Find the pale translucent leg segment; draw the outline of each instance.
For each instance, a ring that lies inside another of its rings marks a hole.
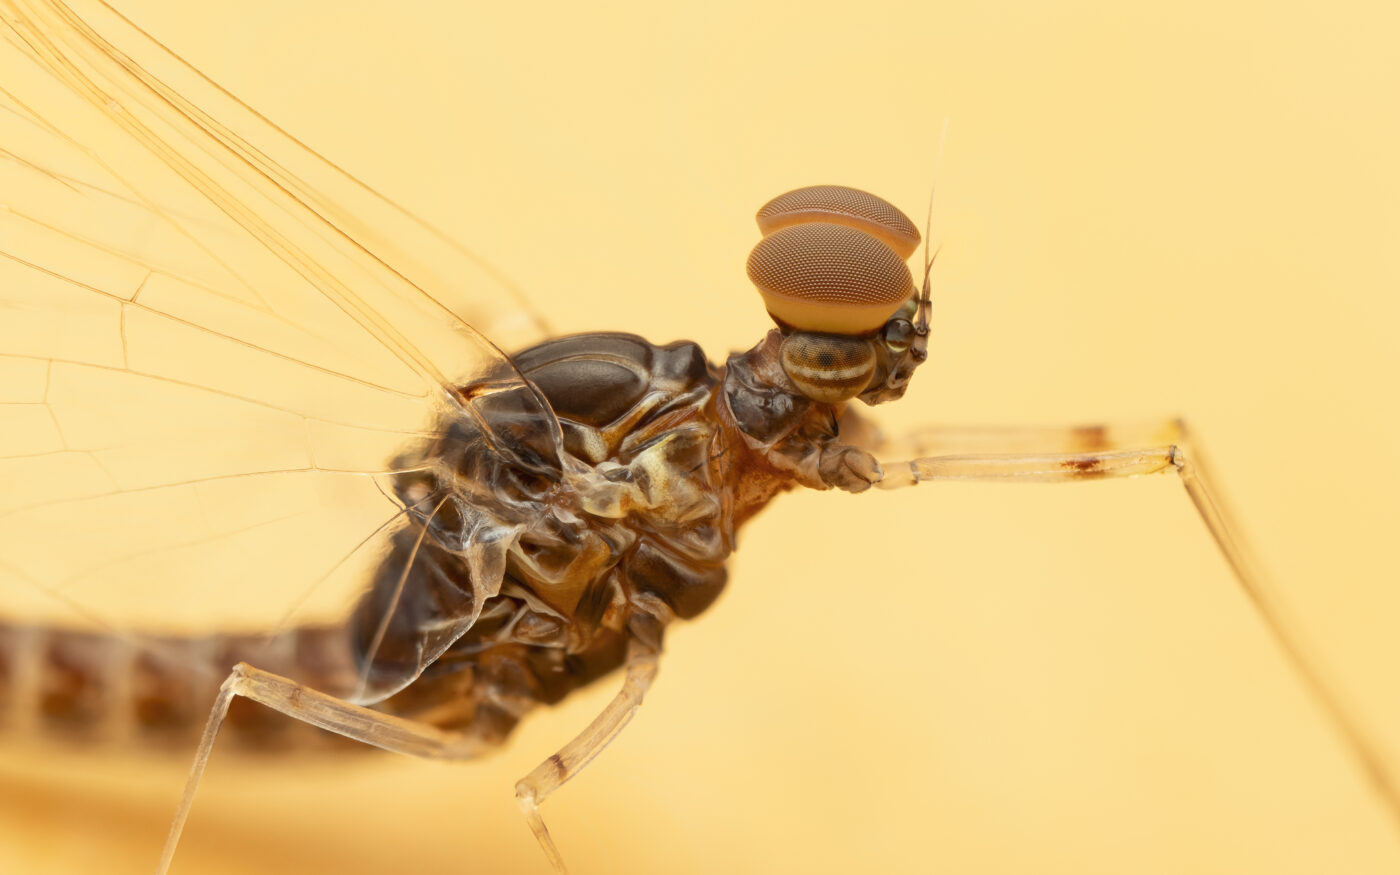
[[[171,863],[219,730],[235,696],[243,696],[296,719],[360,742],[390,751],[424,758],[467,759],[483,753],[483,746],[470,737],[374,711],[308,688],[287,678],[240,663],[223,683],[200,741],[189,776],[155,874],[165,875]]]
[[[1396,827],[1400,829],[1400,791],[1377,747],[1327,681],[1316,659],[1311,655],[1300,630],[1248,554],[1205,469],[1198,448],[1192,446],[1185,424],[1177,419],[1145,424],[1036,428],[928,428],[897,442],[880,442],[880,446],[935,448],[941,454],[881,465],[886,475],[875,486],[890,489],[936,480],[989,480],[1009,482],[1058,482],[1176,472],[1206,526],[1231,567],[1240,586],[1285,657],[1368,777]]]
[[[636,646],[630,653],[623,688],[585,730],[538,766],[516,784],[517,801],[532,831],[557,872],[566,875],[567,869],[538,809],[543,800],[576,775],[613,740],[631,719],[654,679],[657,669],[657,652]]]
[[[222,686],[202,736],[187,782],[155,874],[164,875],[168,871],[221,725],[235,696],[243,696],[299,720],[371,746],[416,757],[442,759],[468,759],[483,753],[483,746],[471,737],[374,711],[305,687],[290,679],[239,663]],[[624,686],[601,714],[578,736],[516,784],[516,796],[529,825],[557,872],[567,871],[539,813],[538,804],[595,758],[631,719],[657,672],[657,652],[639,645],[630,650]]]
[[[875,437],[866,448],[877,455],[920,457],[987,453],[998,454],[1025,453],[1090,453],[1148,447],[1163,447],[1182,444],[1185,440],[1185,424],[1177,419],[1163,419],[1150,422],[1027,427],[1007,426],[933,426],[920,428],[891,440]]]

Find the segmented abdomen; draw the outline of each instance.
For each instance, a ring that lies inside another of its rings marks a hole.
[[[35,735],[89,745],[106,744],[154,748],[188,749],[199,738],[221,685],[234,665],[242,660],[322,690],[342,689],[353,682],[354,672],[344,628],[331,626],[296,627],[274,636],[229,634],[197,637],[128,637],[66,628],[20,625],[0,621],[0,727],[6,734]],[[325,744],[328,734],[237,697],[219,737],[250,751]]]

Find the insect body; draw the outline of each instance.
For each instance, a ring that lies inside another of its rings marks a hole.
[[[440,425],[440,436],[395,460],[395,491],[411,523],[392,535],[392,548],[340,636],[323,626],[289,629],[280,642],[176,640],[163,642],[164,661],[142,662],[139,686],[164,692],[132,703],[129,719],[170,724],[169,704],[194,700],[208,679],[181,671],[191,660],[174,657],[197,647],[222,649],[228,667],[261,644],[264,670],[287,673],[317,690],[494,743],[534,704],[558,702],[566,693],[623,665],[630,648],[656,655],[666,624],[699,615],[722,592],[737,527],[793,484],[862,492],[880,477],[879,465],[867,453],[840,442],[836,407],[809,395],[830,396],[832,379],[851,382],[845,357],[804,349],[800,390],[790,352],[796,345],[855,345],[867,352],[852,394],[881,398],[901,393],[922,355],[928,324],[912,325],[903,314],[927,311],[927,287],[922,297],[886,300],[876,336],[777,332],[717,370],[691,342],[659,347],[624,333],[583,335],[546,342],[514,356],[511,369],[460,390],[461,408]],[[3,638],[14,665],[42,641],[49,673],[78,670],[79,682],[54,709],[67,713],[114,699],[99,688],[121,681],[96,667],[124,663],[101,656],[99,639],[32,638],[27,630],[11,629]],[[900,294],[913,294],[906,267],[876,238],[852,230],[854,246],[795,248],[789,268],[816,279],[801,294],[838,313],[845,291],[830,292],[832,277],[858,290],[860,259],[871,253],[904,271]],[[871,195],[824,185],[800,193],[828,212],[853,199],[894,211]],[[36,697],[56,683],[25,684]],[[828,221],[800,227],[841,229]],[[89,723],[115,718],[93,711]]]
[[[257,552],[238,541],[269,520],[227,522],[239,504],[229,490],[255,478],[275,486],[338,474],[376,487],[394,516],[356,580],[355,606],[341,623],[283,621],[271,635],[158,636],[131,641],[46,627],[4,629],[3,687],[11,713],[141,735],[148,728],[191,732],[204,721],[198,701],[220,690],[172,836],[177,837],[210,751],[233,704],[242,697],[367,744],[425,757],[468,758],[498,743],[524,713],[623,667],[623,689],[587,729],[518,783],[517,798],[553,864],[563,869],[537,805],[591,760],[626,723],[653,681],[666,624],[700,614],[722,590],[735,531],[779,492],[797,485],[854,492],[942,479],[1061,481],[1164,472],[1178,474],[1253,597],[1257,581],[1209,494],[1180,423],[1013,430],[943,429],[916,435],[898,450],[910,463],[878,462],[888,448],[846,408],[853,399],[876,404],[900,398],[927,351],[928,275],[918,293],[903,261],[919,243],[912,224],[888,203],[854,190],[826,185],[787,193],[764,207],[749,270],[779,328],[717,368],[691,343],[656,346],[631,335],[598,334],[553,340],[508,357],[360,242],[362,232],[297,173],[222,128],[74,23],[59,6],[6,7],[9,71],[140,154],[129,161],[170,175],[187,201],[146,203],[122,186],[129,173],[74,148],[39,100],[12,100],[7,141],[19,144],[6,170],[45,191],[6,216],[4,244],[15,312],[65,313],[101,326],[102,352],[34,353],[17,331],[5,352],[41,363],[31,404],[57,423],[49,443],[12,453],[37,469],[49,456],[94,466],[94,487],[74,495],[48,494],[31,482],[6,511],[6,579],[60,599],[85,578],[147,580],[147,565],[177,559],[181,543],[103,543],[100,523],[116,520],[123,534],[141,533],[141,498],[162,497],[153,525],[176,511],[207,520],[200,556],[237,543],[241,570],[256,570]],[[121,211],[133,205],[214,251],[215,277],[169,269],[152,253],[158,237],[125,240],[122,221],[102,221],[83,243],[128,269],[82,277],[42,243],[75,243],[44,210],[75,203]],[[125,431],[150,392],[180,393],[193,387],[247,405],[236,440],[219,420],[190,416],[194,446],[157,431],[165,456],[154,469],[133,464],[146,448]],[[1380,759],[1261,597],[1266,619],[1356,755],[1382,777]],[[359,331],[383,362],[333,361],[334,352],[285,328],[315,306]],[[327,384],[247,386],[235,362],[220,369],[226,348],[299,363]],[[27,537],[75,517],[94,522],[95,561],[42,554]],[[406,410],[368,410],[352,421],[327,414],[321,396],[357,388],[402,401]],[[272,431],[290,417],[281,466],[239,468],[240,452]],[[203,344],[182,368],[161,370],[144,353],[187,329]],[[273,301],[242,287],[238,268],[259,257],[284,270]],[[345,453],[350,434],[394,437],[393,447]],[[76,375],[109,377],[112,390],[78,398]],[[235,310],[237,330],[215,330],[202,307]],[[217,577],[220,563],[210,560],[189,575]],[[200,148],[170,148],[179,133]]]
[[[459,389],[461,409],[441,424],[432,444],[396,460],[395,490],[410,519],[345,630],[353,683],[307,693],[297,681],[254,666],[236,666],[205,737],[206,756],[232,695],[243,694],[301,719],[389,749],[443,757],[468,757],[501,740],[523,713],[625,665],[629,681],[599,722],[521,782],[517,790],[525,815],[557,868],[564,866],[538,814],[537,803],[600,751],[639,703],[654,672],[665,627],[676,618],[694,618],[720,595],[737,528],[780,492],[795,485],[860,492],[881,479],[881,467],[868,452],[839,440],[838,402],[852,396],[878,401],[902,395],[914,367],[926,356],[928,285],[915,294],[906,267],[875,237],[826,220],[792,229],[816,229],[818,245],[789,247],[787,270],[803,278],[782,291],[824,314],[823,332],[805,331],[809,314],[790,310],[786,327],[717,370],[692,343],[658,347],[630,335],[595,333],[548,342],[516,355],[511,368]],[[840,186],[805,189],[800,210],[815,217],[897,211],[872,196]],[[869,320],[871,294],[860,270],[871,259],[902,278],[879,304],[884,318]],[[866,318],[848,334],[832,334],[833,316],[854,297]],[[865,348],[856,367],[843,355],[805,349],[814,344]]]
[[[513,362],[530,384],[495,393],[463,392],[480,415],[452,423],[419,463],[403,459],[398,492],[418,523],[397,535],[395,553],[355,615],[355,650],[363,685],[373,701],[413,683],[400,696],[434,710],[460,708],[464,727],[488,714],[490,726],[507,725],[534,701],[550,702],[622,664],[629,648],[658,652],[662,629],[675,618],[694,618],[720,595],[737,528],[778,493],[794,485],[862,491],[879,478],[879,465],[866,453],[838,441],[837,409],[798,390],[786,352],[805,338],[863,346],[867,364],[848,396],[902,391],[927,335],[927,323],[915,327],[902,314],[920,309],[906,269],[880,240],[857,231],[859,245],[903,270],[902,297],[885,301],[875,340],[857,336],[774,331],[760,346],[717,369],[689,342],[658,347],[630,335],[594,334],[554,340],[518,354]],[[849,248],[815,247],[795,250],[792,269],[826,279],[805,296],[835,311],[842,302],[829,280],[860,267]],[[804,367],[805,383],[850,370],[842,358],[817,352]],[[893,210],[865,194],[829,185],[805,192],[829,211],[855,196]],[[520,417],[536,391],[544,399],[560,427]],[[417,716],[392,697],[384,704],[395,713]],[[840,228],[826,221],[801,227]],[[456,706],[433,701],[456,697]],[[882,336],[901,338],[894,348]]]

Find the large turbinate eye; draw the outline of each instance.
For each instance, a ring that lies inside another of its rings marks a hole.
[[[912,278],[906,265],[886,244],[863,232],[835,224],[815,223],[792,226],[778,231],[760,241],[751,252],[747,266],[748,274],[763,298],[769,312],[780,325],[795,329],[841,334],[864,334],[878,329],[913,292]]]
[[[833,404],[855,397],[868,387],[875,374],[878,359],[873,338],[898,354],[909,348],[904,329],[890,327],[891,319],[916,302],[912,277],[904,259],[916,249],[920,240],[917,229],[902,213],[884,200],[859,190],[838,186],[815,186],[791,191],[772,200],[758,212],[757,221],[764,236],[750,254],[746,270],[785,335],[780,354],[782,367],[799,391],[815,401]]]
[[[913,296],[913,280],[903,258],[917,246],[920,236],[907,217],[882,199],[858,190],[836,186],[817,186],[791,191],[770,201],[758,212],[757,221],[765,236],[749,255],[747,270],[774,319],[786,330],[865,336],[878,330],[898,308]]]
[[[815,221],[843,225],[860,230],[881,240],[899,255],[901,260],[906,259],[917,249],[921,239],[917,228],[903,213],[883,199],[858,189],[843,186],[820,185],[796,189],[772,199],[759,210],[756,218],[762,234],[766,236],[786,227]]]

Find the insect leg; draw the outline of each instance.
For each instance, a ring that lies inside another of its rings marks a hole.
[[[1197,448],[1192,445],[1187,427],[1180,419],[1148,424],[1031,428],[928,428],[890,446],[932,449],[940,454],[882,465],[886,474],[877,487],[896,488],[933,480],[989,480],[1007,482],[1058,482],[1172,472],[1178,475],[1202,520],[1234,572],[1236,580],[1281,651],[1370,780],[1396,826],[1400,829],[1400,788],[1388,770],[1378,748],[1338,696],[1304,643],[1305,639],[1249,555],[1215,489]]]
[[[390,751],[424,758],[465,759],[481,753],[480,745],[469,737],[371,710],[314,690],[281,676],[239,662],[224,682],[203,733],[187,782],[156,870],[156,875],[164,875],[170,865],[219,730],[235,696],[243,696],[296,719],[360,742]]]
[[[538,810],[539,805],[549,795],[577,774],[612,741],[631,719],[655,677],[657,669],[657,651],[638,644],[634,641],[628,659],[623,687],[598,716],[577,736],[543,762],[516,784],[517,801],[531,829],[556,871],[564,875],[567,871],[561,856]]]
[[[1185,444],[1186,426],[1179,418],[1143,422],[1062,426],[930,426],[917,429],[892,440],[876,436],[856,440],[859,445],[877,455],[915,457],[985,453],[999,454],[1022,453],[1092,453],[1144,447],[1161,447]],[[843,422],[841,437],[846,440],[847,430]]]

